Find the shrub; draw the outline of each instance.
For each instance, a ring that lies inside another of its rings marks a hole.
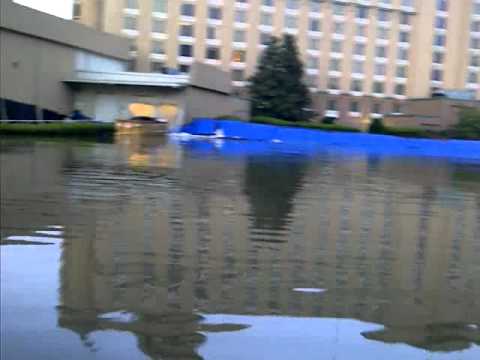
[[[331,131],[346,132],[360,132],[360,130],[356,128],[335,124],[321,124],[304,121],[293,122],[274,118],[265,116],[257,116],[253,117],[251,121],[257,123],[273,125],[278,126],[283,126],[305,128],[317,130]]]
[[[11,135],[45,136],[57,136],[80,137],[107,136],[111,136],[115,130],[114,124],[110,123],[67,123],[60,122],[56,123],[6,123],[0,124],[0,134]]]
[[[370,125],[369,130],[370,133],[381,134],[385,133],[386,129],[384,125],[382,120],[378,118],[375,118]]]
[[[452,137],[463,139],[480,139],[480,109],[469,108],[461,111],[459,119],[459,122],[446,132]]]
[[[335,123],[336,119],[332,117],[325,117],[322,119],[322,123],[325,124],[330,125]]]
[[[221,115],[213,118],[215,120],[235,120],[242,121],[244,120],[240,117],[236,115]]]

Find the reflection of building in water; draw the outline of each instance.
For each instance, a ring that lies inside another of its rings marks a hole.
[[[146,353],[161,355],[158,349],[168,349],[170,334],[176,334],[188,344],[184,358],[192,358],[195,346],[202,341],[198,336],[199,321],[188,314],[195,313],[274,314],[286,315],[353,318],[386,325],[384,334],[364,334],[367,338],[391,342],[398,341],[429,349],[456,350],[478,341],[479,330],[466,325],[480,323],[480,228],[480,188],[469,183],[472,188],[463,188],[461,182],[452,182],[452,168],[446,165],[368,158],[356,158],[333,162],[327,156],[313,161],[293,156],[283,165],[265,159],[227,160],[213,156],[199,160],[187,153],[180,169],[152,179],[132,172],[120,173],[123,180],[105,185],[104,179],[74,168],[69,173],[76,188],[76,210],[83,215],[71,219],[71,237],[65,245],[63,255],[60,322],[73,330],[86,320],[83,314],[92,313],[93,328],[115,326],[98,320],[98,315],[123,310],[136,314],[140,319],[123,327],[138,334],[143,349],[153,345]],[[95,184],[103,184],[101,200],[81,195]],[[291,290],[300,287],[328,289],[323,294],[302,294]],[[175,316],[190,316],[185,323],[175,321]],[[272,196],[268,188],[278,189],[278,196]],[[281,176],[282,165],[291,177]],[[446,336],[431,336],[436,331]]]

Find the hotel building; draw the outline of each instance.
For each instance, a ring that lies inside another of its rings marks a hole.
[[[469,89],[480,100],[480,0],[258,0],[76,0],[74,7],[74,19],[99,30],[127,36],[131,39],[131,69],[142,72],[162,72],[166,69],[175,69],[181,72],[188,72],[192,63],[197,61],[214,65],[231,72],[234,85],[241,87],[246,85],[248,77],[254,73],[259,56],[271,37],[288,33],[296,37],[306,71],[306,80],[312,91],[315,108],[326,116],[354,119],[376,117],[386,113],[403,112],[404,99],[428,97],[433,89]]]

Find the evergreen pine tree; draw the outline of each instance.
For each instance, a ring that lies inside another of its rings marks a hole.
[[[285,35],[282,42],[274,37],[266,50],[262,53],[256,73],[250,80],[250,95],[252,116],[266,116],[295,121],[306,120],[306,114],[305,110],[310,104],[310,98],[308,89],[303,82],[303,65],[299,58],[298,50],[293,36],[289,35]]]

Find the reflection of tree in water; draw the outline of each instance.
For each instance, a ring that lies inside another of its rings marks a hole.
[[[480,345],[480,328],[478,325],[458,324],[433,324],[420,327],[400,327],[386,328],[381,330],[361,333],[367,339],[389,343],[404,343],[412,346],[430,351],[439,352],[449,352],[465,350],[471,347],[472,344]]]
[[[79,335],[84,345],[95,352],[96,345],[91,339],[90,333],[100,330],[107,330],[126,331],[136,335],[138,347],[141,351],[152,359],[173,360],[202,360],[197,350],[205,341],[207,337],[202,333],[225,332],[233,332],[242,330],[248,327],[247,325],[222,323],[218,324],[205,323],[204,317],[193,313],[175,312],[159,314],[146,313],[142,314],[132,314],[131,322],[116,318],[106,318],[94,311],[70,309],[66,307],[59,307],[59,325],[64,328],[70,329]]]
[[[254,226],[257,228],[277,229],[284,229],[288,222],[288,218],[293,208],[293,201],[296,194],[301,188],[308,168],[308,158],[297,156],[295,157],[291,156],[278,159],[274,159],[270,157],[254,158],[248,158],[245,173],[245,184],[244,191],[248,198],[250,203],[251,213],[254,217]]]

